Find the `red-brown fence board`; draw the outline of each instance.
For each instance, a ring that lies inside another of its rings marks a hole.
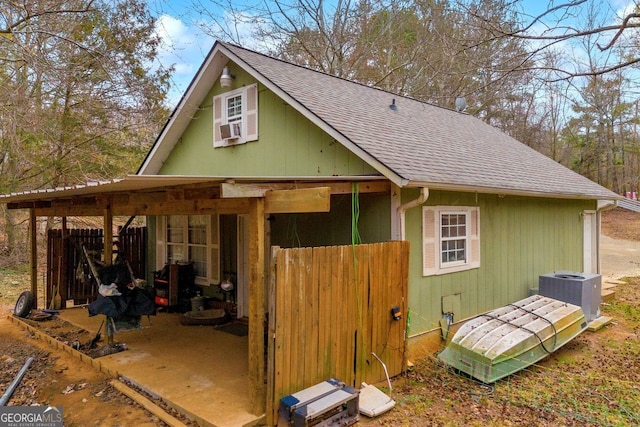
[[[97,289],[95,280],[83,253],[82,246],[86,248],[89,254],[100,263],[105,263],[104,256],[104,237],[102,229],[68,229],[64,238],[62,229],[53,229],[48,231],[47,242],[47,273],[46,278],[47,300],[47,308],[51,307],[51,300],[55,294],[56,285],[60,284],[60,293],[62,301],[62,308],[66,308],[66,301],[73,300],[75,304],[82,304],[92,301],[96,296]],[[129,227],[122,233],[114,236],[114,257],[123,256],[128,261],[136,278],[146,279],[146,261],[147,231],[146,227]]]

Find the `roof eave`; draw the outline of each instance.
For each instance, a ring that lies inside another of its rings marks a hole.
[[[603,194],[571,193],[548,192],[519,189],[462,185],[424,182],[416,181],[406,181],[404,187],[409,188],[419,188],[426,187],[432,190],[440,190],[449,191],[468,192],[484,194],[494,194],[502,196],[513,196],[534,197],[564,199],[597,200],[619,200],[624,198],[612,192],[608,195]]]

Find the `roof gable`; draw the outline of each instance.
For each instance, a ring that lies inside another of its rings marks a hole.
[[[561,165],[475,117],[394,94],[295,65],[226,43],[217,42],[205,61],[140,169],[138,174],[154,174],[169,154],[203,97],[217,80],[227,60],[231,60],[366,162],[399,186],[425,186],[433,188],[496,193],[567,197],[611,199],[617,195]]]

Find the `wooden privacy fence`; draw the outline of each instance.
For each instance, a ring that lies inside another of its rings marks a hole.
[[[405,363],[405,332],[407,308],[408,268],[409,243],[404,241],[351,246],[282,249],[274,250],[269,297],[269,315],[267,381],[267,424],[276,424],[279,399],[329,378],[335,378],[359,389],[362,382],[375,383],[386,379],[383,367],[372,353],[378,356],[385,364],[391,377],[400,374]],[[394,320],[392,314],[393,307],[400,309],[402,320]]]
[[[47,240],[47,272],[46,283],[48,308],[58,285],[62,301],[62,308],[66,307],[66,300],[74,300],[75,304],[84,303],[95,298],[97,290],[88,265],[81,249],[83,244],[94,258],[103,261],[104,237],[102,229],[69,229],[64,239],[62,229],[53,229],[48,231]],[[146,279],[146,261],[147,231],[146,227],[129,227],[114,237],[114,242],[118,242],[113,252],[117,255],[122,255],[129,262],[136,278]]]

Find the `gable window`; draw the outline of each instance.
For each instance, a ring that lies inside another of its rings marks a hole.
[[[170,216],[158,217],[157,228],[157,268],[160,269],[166,263],[192,263],[196,274],[196,285],[208,285],[219,282],[219,228],[217,215],[176,215]]]
[[[423,210],[423,276],[444,274],[476,268],[480,267],[479,224],[479,208],[473,207],[425,206]]]
[[[213,100],[214,118],[214,147],[224,147],[242,144],[258,139],[257,102],[257,85],[253,84],[215,96]]]

